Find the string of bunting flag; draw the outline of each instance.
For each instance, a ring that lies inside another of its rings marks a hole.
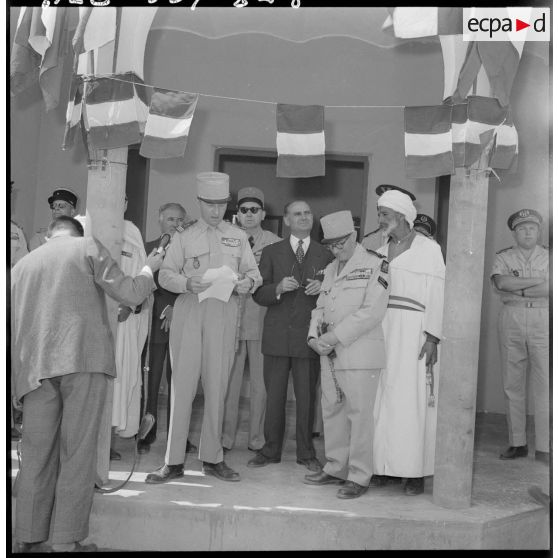
[[[497,99],[471,95],[462,103],[428,106],[370,105],[295,105],[269,101],[181,91],[147,84],[132,71],[123,74],[75,75],[71,87],[62,149],[68,149],[73,145],[76,130],[81,123],[84,128],[89,146],[94,149],[112,149],[140,143],[140,154],[147,158],[161,158],[183,157],[199,97],[204,97],[244,102],[276,105],[277,142],[277,177],[295,178],[325,175],[325,109],[400,109],[404,111],[405,168],[407,178],[430,178],[454,173],[457,167],[473,167],[488,143],[494,139],[486,170],[494,168],[515,170],[517,164],[518,140],[509,107],[501,107]],[[152,90],[150,100],[147,94],[147,89]]]

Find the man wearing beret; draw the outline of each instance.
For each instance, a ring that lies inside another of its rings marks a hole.
[[[378,228],[363,236],[361,244],[365,248],[371,250],[376,250],[381,246],[387,243],[389,239],[384,229],[380,225]],[[412,201],[416,200],[415,195],[401,187],[389,184],[380,184],[375,190],[376,194],[380,196],[387,191],[392,190],[396,190],[404,193],[410,197]]]
[[[262,352],[264,356],[264,379],[267,396],[264,426],[265,445],[248,463],[248,467],[261,467],[281,461],[285,429],[285,409],[289,376],[291,372],[296,402],[296,462],[315,472],[321,471],[321,464],[317,459],[312,440],[312,431],[319,367],[318,356],[306,343],[311,312],[315,307],[325,267],[333,258],[326,248],[309,237],[313,224],[313,214],[307,202],[296,199],[285,206],[283,219],[290,232],[289,237],[263,249],[260,264],[263,284],[254,295],[254,300],[259,304],[267,307],[262,337]]]
[[[499,315],[498,329],[504,390],[506,398],[509,441],[510,446],[499,457],[505,460],[527,456],[526,423],[527,404],[526,389],[526,378],[528,366],[533,380],[535,411],[535,459],[549,464],[549,250],[538,244],[542,222],[541,214],[532,209],[523,209],[509,216],[508,224],[517,245],[497,252],[490,279],[503,304]]]
[[[71,217],[75,217],[78,199],[77,195],[68,188],[57,188],[47,200],[52,211],[52,219],[56,219],[58,217],[63,215]],[[29,250],[33,250],[46,242],[45,234],[47,229],[46,228],[38,229],[29,242]]]
[[[250,295],[242,295],[239,318],[237,326],[237,349],[230,377],[225,404],[222,441],[225,450],[231,449],[234,445],[238,423],[239,401],[246,358],[248,357],[250,380],[248,449],[256,451],[264,446],[264,423],[266,396],[263,374],[263,355],[261,351],[261,338],[266,308],[256,304]],[[257,263],[259,264],[263,248],[282,239],[270,231],[262,229],[261,224],[265,217],[264,202],[264,193],[257,187],[246,187],[239,190],[237,205],[238,210],[237,218],[242,228],[246,233]]]
[[[235,353],[235,334],[239,307],[238,296],[253,292],[261,283],[261,277],[246,233],[239,228],[223,221],[229,199],[229,175],[217,172],[204,172],[197,175],[197,188],[201,219],[183,231],[175,234],[168,248],[159,275],[160,285],[169,291],[179,293],[174,305],[170,334],[170,354],[172,363],[170,421],[164,465],[146,476],[146,483],[162,483],[184,475],[184,459],[192,407],[200,376],[204,395],[204,409],[199,451],[204,473],[226,481],[240,481],[239,475],[225,464],[221,440],[225,397]],[[205,271],[226,266],[239,276],[234,286],[234,294],[226,301],[212,297],[197,297],[212,285],[203,278]]]
[[[424,493],[424,477],[433,475],[437,414],[436,399],[439,379],[438,344],[442,336],[445,266],[440,247],[436,242],[415,232],[413,226],[417,214],[411,197],[399,190],[387,190],[378,199],[378,221],[390,240],[377,250],[389,261],[391,285],[388,307],[383,322],[386,345],[386,366],[381,374],[375,403],[373,452],[374,474],[370,482],[371,487],[377,487],[401,478],[406,479],[404,490],[408,496]]]
[[[304,483],[317,485],[344,484],[337,493],[338,498],[357,498],[367,491],[372,473],[372,428],[374,403],[380,372],[386,364],[382,320],[387,309],[389,290],[389,264],[376,252],[364,250],[357,242],[351,211],[344,210],[324,216],[321,221],[324,237],[322,241],[336,258],[326,267],[316,307],[313,311],[308,336],[308,345],[321,356],[322,411],[323,415],[326,463],[322,471],[305,476]]]

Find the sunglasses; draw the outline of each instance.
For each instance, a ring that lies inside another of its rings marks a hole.
[[[241,207],[239,209],[242,214],[247,214],[245,213],[251,212],[252,214],[256,214],[262,209],[259,207]]]

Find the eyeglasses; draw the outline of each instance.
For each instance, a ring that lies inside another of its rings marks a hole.
[[[349,239],[350,235],[344,239],[340,241],[328,244],[327,246],[330,251],[334,250],[332,249],[342,250]]]
[[[240,207],[239,209],[242,214],[247,214],[245,213],[251,212],[252,214],[256,214],[262,209],[259,207]]]

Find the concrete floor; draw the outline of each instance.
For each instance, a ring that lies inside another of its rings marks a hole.
[[[307,469],[296,464],[294,433],[294,403],[290,401],[285,445],[282,462],[255,469],[247,468],[246,463],[254,454],[247,449],[247,400],[241,399],[240,427],[235,446],[226,456],[226,462],[241,475],[241,482],[229,483],[203,475],[197,454],[186,454],[185,477],[163,485],[148,485],[143,482],[147,473],[159,467],[164,461],[166,408],[161,396],[159,434],[149,453],[141,456],[131,481],[124,489],[112,494],[95,496],[88,540],[105,549],[118,549],[130,551],[217,550],[484,549],[549,549],[550,511],[534,501],[527,492],[530,486],[537,485],[549,494],[549,468],[533,459],[534,445],[532,423],[529,430],[530,455],[524,459],[501,461],[497,456],[506,446],[506,428],[504,415],[479,414],[477,418],[473,481],[472,507],[464,510],[450,510],[436,506],[432,500],[432,478],[427,478],[425,494],[414,497],[405,496],[401,485],[372,489],[356,500],[341,500],[335,497],[337,486],[314,487],[301,483]],[[108,487],[127,477],[133,459],[134,443],[132,439],[117,439],[115,448],[122,454],[122,461],[112,461]],[[204,396],[198,395],[194,403],[190,439],[198,445]],[[324,463],[323,437],[314,440],[318,458]]]

